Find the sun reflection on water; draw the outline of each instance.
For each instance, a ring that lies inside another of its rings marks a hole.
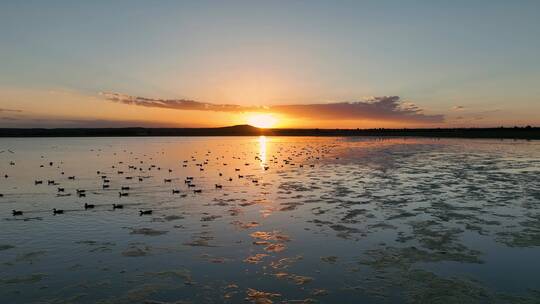
[[[259,136],[259,140],[258,138],[259,144],[259,151],[260,165],[263,169],[266,165],[266,162],[267,138],[264,136]]]

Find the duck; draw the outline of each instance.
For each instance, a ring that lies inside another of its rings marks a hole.
[[[220,184],[215,184],[215,188],[217,189],[221,189],[223,186]]]
[[[172,192],[172,194],[179,194],[180,192],[180,190],[177,190],[173,189]]]
[[[202,190],[200,189],[195,189],[194,191],[193,189],[194,193],[202,193]]]
[[[128,186],[122,186],[121,189],[122,191],[127,190],[125,191],[130,190],[130,187]]]
[[[23,211],[17,210],[12,210],[12,215],[15,216],[23,215]]]
[[[91,209],[95,207],[95,206],[96,205],[92,204],[85,203],[84,206],[85,209]]]
[[[113,209],[123,209],[123,205],[121,204],[113,204]]]
[[[141,215],[148,215],[152,214],[152,210],[140,210],[139,213]]]
[[[64,210],[53,208],[53,213],[54,215],[59,214],[63,214],[64,212]]]

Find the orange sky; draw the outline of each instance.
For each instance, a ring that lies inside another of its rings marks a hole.
[[[166,103],[166,107],[145,106],[108,100],[103,94],[88,94],[62,89],[41,90],[15,89],[3,88],[0,93],[2,116],[13,118],[2,121],[3,127],[24,126],[49,126],[53,127],[102,126],[204,127],[224,126],[249,123],[260,126],[311,128],[363,128],[386,127],[476,126],[491,126],[525,124],[536,119],[536,115],[522,111],[507,112],[508,115],[501,116],[500,111],[481,111],[459,107],[455,107],[438,111],[420,111],[430,117],[427,122],[417,118],[415,113],[411,119],[392,110],[391,117],[386,117],[388,109],[376,109],[373,117],[363,117],[363,112],[351,117],[343,117],[343,112],[328,114],[328,108],[322,111],[317,108],[308,107],[297,110],[285,105],[262,107],[261,113],[244,110],[254,108],[245,105],[237,111],[189,110],[170,108],[169,103],[177,100],[159,99],[160,105]],[[332,111],[336,103],[326,103]],[[369,106],[373,104],[372,100],[365,103]],[[519,115],[523,121],[515,119]],[[307,110],[307,117],[302,117]],[[146,99],[155,102],[153,98]],[[278,109],[277,113],[271,110]],[[400,104],[406,102],[399,100]]]

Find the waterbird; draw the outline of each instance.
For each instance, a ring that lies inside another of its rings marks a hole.
[[[41,180],[35,180],[34,184],[36,185],[41,184],[44,182]]]
[[[221,184],[215,184],[215,188],[220,189],[223,187]]]
[[[92,204],[85,203],[84,206],[85,209],[91,209],[95,207],[95,206],[96,205]]]
[[[172,194],[179,194],[180,192],[180,190],[177,190],[173,189],[172,192]]]
[[[126,190],[130,190],[130,187],[128,186],[122,186],[121,189],[122,191]]]
[[[121,204],[113,204],[113,209],[123,209],[123,205]]]
[[[64,212],[64,210],[60,210],[55,208],[53,208],[53,215],[59,214],[63,214]]]
[[[127,196],[130,194],[126,192],[125,193],[121,192],[119,192],[119,193],[119,197]]]
[[[148,215],[152,214],[152,210],[140,210],[139,213],[141,216],[144,215]]]
[[[57,188],[58,192],[63,192],[66,190],[63,188],[58,188],[58,190]]]
[[[202,190],[200,189],[195,189],[194,191],[193,189],[194,193],[202,193]]]
[[[23,215],[23,211],[17,210],[12,210],[12,215],[15,216]]]

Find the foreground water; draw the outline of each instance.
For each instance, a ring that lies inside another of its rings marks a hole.
[[[219,137],[215,138],[130,138],[0,139],[0,303],[236,303],[248,301],[258,303],[538,303],[540,299],[540,141],[335,138]],[[65,214],[53,215],[52,208],[63,209]],[[23,211],[23,215],[12,216],[13,209]],[[85,197],[77,194],[77,188],[86,190]],[[139,210],[152,210],[152,214],[140,215]],[[123,209],[113,209],[112,204],[123,204]],[[84,203],[96,205],[85,210]]]

